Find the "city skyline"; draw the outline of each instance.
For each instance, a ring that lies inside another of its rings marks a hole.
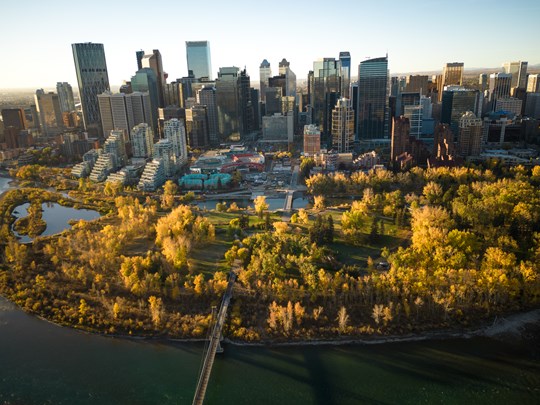
[[[91,9],[75,10],[68,1],[60,0],[53,6],[43,3],[32,4],[30,14],[21,3],[3,6],[4,23],[0,29],[0,35],[5,38],[3,49],[15,63],[6,64],[2,69],[0,88],[53,88],[57,82],[77,83],[70,46],[74,43],[94,42],[104,44],[110,83],[114,88],[132,77],[137,69],[135,51],[158,49],[163,56],[163,66],[169,82],[188,75],[185,41],[209,41],[211,45],[212,75],[216,77],[219,67],[236,66],[247,71],[253,82],[259,82],[259,64],[266,58],[276,72],[279,61],[286,57],[299,80],[305,79],[315,60],[327,57],[338,58],[341,51],[350,52],[353,77],[359,63],[366,59],[389,55],[390,72],[440,71],[445,63],[455,61],[463,62],[466,68],[501,67],[504,62],[521,60],[528,61],[530,66],[540,63],[540,47],[532,40],[540,35],[540,29],[534,20],[540,9],[540,3],[530,0],[512,6],[513,15],[520,15],[504,22],[505,30],[519,32],[522,40],[517,42],[514,35],[481,41],[483,23],[500,19],[502,1],[459,1],[453,5],[456,10],[468,10],[459,22],[460,15],[443,16],[437,8],[445,5],[441,2],[415,1],[402,8],[387,0],[371,5],[350,1],[322,13],[313,13],[307,0],[287,5],[287,15],[293,16],[289,25],[280,26],[273,37],[271,26],[261,33],[260,18],[272,21],[283,18],[283,8],[254,9],[248,1],[241,1],[230,11],[223,3],[210,1],[208,10],[202,14],[196,5],[167,2],[161,3],[166,15],[194,15],[177,25],[163,24],[159,16],[143,30],[129,30],[129,36],[122,35],[123,26],[108,21],[143,3],[136,1],[128,3],[96,1]],[[343,8],[347,8],[347,14],[369,16],[357,24],[345,21],[333,31],[327,28],[332,21],[343,21]],[[75,24],[69,23],[73,11],[84,16]],[[281,41],[283,29],[290,40]],[[242,18],[242,24],[230,24],[237,18]],[[25,17],[22,30],[20,15]]]

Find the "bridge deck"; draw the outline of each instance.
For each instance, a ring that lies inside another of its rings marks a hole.
[[[193,401],[193,405],[202,405],[203,403],[211,372],[215,356],[219,346],[223,324],[224,324],[234,285],[236,278],[234,271],[229,272],[229,280],[217,317],[216,322],[212,330],[208,350],[205,356],[202,369],[199,378],[195,394]]]

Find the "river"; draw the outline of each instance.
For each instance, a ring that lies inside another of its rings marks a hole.
[[[486,338],[463,339],[370,345],[286,347],[243,347],[226,344],[224,353],[216,356],[205,404],[360,404],[364,403],[393,404],[442,403],[531,404],[540,402],[540,368],[537,349],[521,344],[511,344]],[[118,339],[83,333],[51,324],[23,312],[0,297],[0,404],[190,404],[195,388],[203,347],[197,343],[172,343]]]

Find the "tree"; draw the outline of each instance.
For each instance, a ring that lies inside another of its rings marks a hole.
[[[313,158],[308,158],[304,157],[306,158],[302,158],[300,165],[300,171],[301,175],[303,178],[307,178],[312,168],[315,166],[315,162]]]
[[[373,306],[372,317],[377,325],[379,324],[381,319],[384,315],[384,306],[381,304],[377,304]]]
[[[269,208],[269,206],[266,202],[266,197],[261,195],[255,198],[254,203],[254,208],[257,215],[262,219],[263,217],[264,212]]]
[[[347,325],[349,318],[349,316],[345,307],[341,306],[340,310],[338,312],[338,316],[337,318],[338,322],[338,326],[340,333],[344,333],[346,331]]]
[[[315,196],[314,197],[314,204],[313,209],[316,210],[320,211],[325,209],[325,199],[323,195],[317,195]]]
[[[178,187],[173,181],[169,180],[167,180],[164,185],[163,188],[163,193],[161,197],[161,206],[166,209],[171,209],[174,205],[174,203],[175,195],[178,194]]]
[[[156,328],[159,327],[162,321],[163,313],[163,303],[161,298],[158,298],[154,296],[150,296],[148,300],[148,301],[150,305],[150,312],[151,318],[153,323]]]

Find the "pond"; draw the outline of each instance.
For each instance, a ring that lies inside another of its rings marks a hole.
[[[93,210],[72,208],[63,206],[57,203],[42,203],[42,219],[46,222],[47,226],[46,229],[41,236],[50,236],[61,232],[71,227],[69,223],[70,220],[84,220],[89,221],[100,217],[99,212]],[[29,202],[16,207],[13,212],[13,215],[17,218],[25,218],[28,214],[27,210],[29,206]],[[32,239],[26,235],[19,235],[17,232],[13,231],[21,243],[28,243],[32,241]]]

